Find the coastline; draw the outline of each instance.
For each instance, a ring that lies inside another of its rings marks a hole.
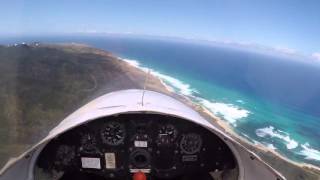
[[[37,116],[29,120],[31,122],[41,122],[40,126],[34,125],[26,128],[11,120],[14,118],[8,118],[9,128],[14,129],[10,132],[20,133],[14,136],[10,133],[11,141],[1,143],[3,147],[7,147],[0,154],[0,164],[5,162],[8,157],[13,157],[21,153],[31,145],[39,140],[45,131],[42,129],[49,129],[55,124],[65,117],[63,116],[78,108],[74,105],[80,105],[91,99],[103,94],[114,91],[124,89],[142,89],[144,88],[166,94],[179,100],[195,110],[211,123],[217,128],[225,132],[242,145],[256,154],[268,164],[281,173],[289,180],[297,179],[320,180],[320,168],[312,165],[296,162],[261,144],[254,144],[247,139],[237,134],[229,123],[216,116],[212,112],[191,96],[192,90],[189,86],[176,79],[153,70],[139,66],[138,62],[128,60],[120,58],[105,50],[95,48],[85,44],[69,43],[62,43],[58,44],[40,44],[22,45],[15,47],[11,47],[12,50],[19,49],[23,49],[28,52],[30,49],[37,50],[50,50],[49,53],[53,50],[57,50],[63,58],[65,52],[70,58],[64,58],[61,62],[55,65],[61,68],[60,65],[64,63],[73,62],[74,67],[72,72],[80,75],[68,80],[64,79],[57,82],[45,79],[42,83],[47,82],[47,86],[54,84],[61,86],[77,85],[77,91],[72,92],[72,96],[62,90],[58,90],[66,94],[55,95],[53,99],[69,99],[75,96],[74,101],[68,100],[69,104],[61,101],[55,112],[40,110],[46,117],[50,117],[44,122],[42,118]],[[41,63],[48,69],[52,67],[48,62],[53,62],[46,58],[42,58],[46,60]],[[34,93],[37,91],[30,91],[28,97],[39,95]],[[177,83],[183,87],[177,90],[175,86],[171,85]],[[29,64],[29,68],[34,66],[38,61],[31,62]],[[37,90],[41,89],[43,92],[47,92],[41,87],[34,85]],[[79,69],[85,69],[88,73],[79,73]],[[77,63],[80,59],[89,64]],[[19,108],[12,108],[12,114],[18,114],[14,110]],[[20,148],[15,148],[16,152],[10,150],[18,145]],[[12,101],[4,101],[10,105]],[[50,77],[42,74],[41,77]],[[41,80],[36,77],[34,81]],[[26,107],[26,109],[36,109],[34,108]],[[73,84],[74,81],[81,84]],[[10,91],[14,95],[15,91]],[[58,84],[62,82],[67,84]],[[26,131],[30,129],[33,132]],[[9,72],[16,72],[12,70]]]
[[[151,69],[144,68],[140,67],[137,63],[127,59],[119,58],[118,59],[125,62],[131,66],[137,68],[146,73],[151,71],[150,76],[158,80],[165,88],[165,90],[156,88],[152,88],[149,90],[153,90],[163,92],[178,99],[186,104],[195,110],[211,123],[213,125],[217,128],[223,131],[244,146],[255,153],[261,158],[268,164],[272,167],[276,169],[275,166],[278,166],[279,162],[278,162],[268,156],[274,157],[278,160],[282,161],[290,166],[296,166],[293,169],[299,168],[303,171],[307,171],[317,177],[314,179],[320,180],[320,167],[310,164],[298,162],[292,160],[282,155],[275,150],[267,147],[262,144],[255,144],[246,139],[235,132],[229,124],[218,117],[210,111],[210,110],[186,96],[177,92],[161,78],[156,72]],[[296,174],[291,174],[285,170],[278,169],[283,175],[289,179],[293,179],[292,176],[298,176],[300,172],[296,172]]]

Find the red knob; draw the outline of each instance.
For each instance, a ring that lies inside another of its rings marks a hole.
[[[140,172],[135,173],[133,176],[133,180],[147,180],[147,178],[145,174],[144,173],[139,171]]]

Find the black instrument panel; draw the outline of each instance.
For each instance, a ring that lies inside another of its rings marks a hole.
[[[220,171],[237,168],[235,158],[228,146],[217,136],[206,129],[189,121],[175,117],[156,114],[142,114],[124,114],[116,116],[101,118],[82,125],[66,132],[48,143],[39,156],[37,163],[38,167],[47,171],[75,172],[79,171],[94,174],[102,177],[126,179],[132,173],[138,171],[142,171],[155,179],[160,178],[168,179],[178,177],[189,174],[214,171]]]

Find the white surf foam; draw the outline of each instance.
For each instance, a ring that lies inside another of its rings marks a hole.
[[[272,150],[276,150],[277,148],[272,144],[265,144],[267,147],[268,148]]]
[[[250,112],[248,110],[242,109],[232,104],[228,104],[216,102],[212,102],[205,99],[199,98],[200,99],[200,104],[201,104],[207,108],[213,113],[216,115],[221,116],[230,123],[235,126],[236,126],[236,123],[238,120],[249,116]]]
[[[245,103],[243,100],[239,99],[235,101],[242,104],[246,104]]]
[[[256,135],[260,137],[267,138],[265,137],[277,138],[283,140],[286,145],[287,149],[294,149],[298,147],[299,143],[291,138],[288,133],[284,132],[280,130],[275,129],[273,126],[267,126],[269,127],[261,128],[256,130]]]
[[[273,144],[265,142],[261,142],[254,140],[252,140],[253,144],[256,145],[262,145],[267,148],[271,150],[276,150],[277,149]]]
[[[132,66],[139,68],[140,68],[140,63],[138,61],[129,59],[120,59],[126,62]]]
[[[204,106],[214,114],[220,116],[234,126],[236,126],[237,121],[241,119],[249,116],[251,112],[245,109],[243,109],[233,104],[229,104],[218,102],[210,101],[203,98],[193,96],[193,93],[198,93],[196,89],[194,89],[188,84],[182,81],[149,68],[142,66],[137,60],[127,59],[120,59],[125,61],[131,65],[142,70],[146,72],[150,71],[151,74],[155,76],[160,78],[165,84],[176,92],[193,98],[197,100],[197,102]],[[269,127],[261,128],[256,130],[256,135],[260,137],[269,138],[267,137],[282,139],[288,150],[297,148],[299,145],[299,143],[290,137],[289,133],[278,129],[276,129],[272,126],[267,126]],[[301,145],[302,149],[299,154],[306,157],[304,158],[310,160],[315,160],[320,161],[320,151],[317,150],[310,147],[308,143]],[[277,148],[272,144],[264,142],[259,142],[249,137],[247,134],[241,133],[244,136],[250,139],[256,145],[263,145],[269,149],[276,150]],[[241,104],[246,104],[242,99],[235,101]]]
[[[135,60],[129,59],[120,59],[126,62],[132,66],[133,66],[142,70],[146,72],[148,72],[149,69],[145,67],[141,66],[139,62]]]
[[[153,71],[152,74],[160,78],[164,81],[172,85],[177,89],[179,90],[177,91],[181,94],[189,96],[192,96],[192,94],[197,92],[196,90],[190,87],[190,85],[179,80],[170,76],[159,73],[160,72]]]
[[[203,98],[193,96],[194,93],[198,93],[198,91],[190,86],[190,85],[180,80],[164,74],[149,68],[141,66],[141,65],[138,61],[130,59],[122,59],[131,65],[140,69],[146,72],[150,71],[151,74],[156,76],[160,78],[167,86],[172,87],[171,89],[174,89],[177,93],[190,97],[197,100],[198,102],[199,103],[205,107],[214,114],[218,116],[220,116],[234,126],[236,126],[236,122],[240,119],[247,117],[250,113],[248,110],[242,109],[236,105],[210,101]]]
[[[241,132],[241,136],[242,135],[247,138],[250,139],[252,139],[246,134]]]
[[[140,69],[146,72],[150,71],[151,74],[157,77],[158,77],[166,83],[166,85],[173,86],[173,88],[177,90],[178,93],[185,95],[191,96],[192,94],[197,92],[195,89],[191,88],[191,86],[190,85],[179,80],[170,76],[163,74],[150,68],[145,67],[141,66],[139,62],[135,60],[129,59],[122,59],[131,65]]]
[[[298,153],[303,156],[305,156],[305,159],[312,160],[320,161],[320,151],[312,148],[310,147],[309,143],[306,143],[302,145],[301,146],[303,150],[302,150]]]
[[[255,140],[252,140],[254,145],[260,145],[261,143]]]

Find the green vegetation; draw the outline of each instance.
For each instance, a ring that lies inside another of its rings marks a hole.
[[[64,44],[56,45],[34,45],[21,45],[9,47],[0,46],[0,151],[0,165],[2,167],[7,162],[9,158],[18,155],[35,143],[48,134],[48,132],[64,118],[76,109],[93,98],[111,91],[132,88],[142,88],[145,76],[145,73],[132,67],[112,56],[110,53],[88,47],[84,45],[75,44],[69,45]]]
[[[110,53],[83,45],[75,44],[43,45],[34,44],[32,45],[21,45],[9,47],[4,46],[0,46],[0,168],[12,157],[19,155],[46,136],[51,129],[56,125],[65,117],[78,108],[94,98],[106,93],[117,90],[133,88],[143,88],[146,76],[145,72],[133,67],[111,55]],[[273,167],[278,170],[290,180],[318,180],[320,175],[319,172],[311,168],[302,168],[283,159],[269,152],[264,152],[255,147],[238,139],[245,146],[255,152]],[[166,89],[157,78],[150,76],[148,79],[147,88],[169,94],[179,99],[194,108],[206,118],[214,122],[216,120],[204,113],[201,107],[196,107],[183,97],[169,92]]]

